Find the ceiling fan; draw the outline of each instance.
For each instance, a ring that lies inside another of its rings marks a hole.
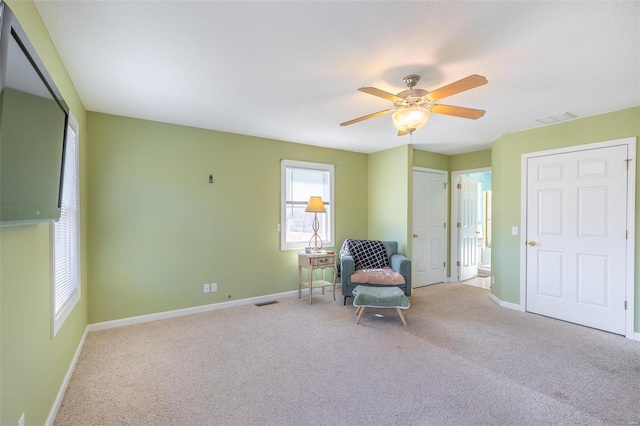
[[[403,80],[408,89],[395,95],[373,87],[364,87],[357,90],[392,101],[395,108],[387,109],[360,117],[340,124],[341,126],[345,126],[393,112],[393,122],[398,131],[398,136],[403,136],[421,128],[427,124],[431,112],[471,119],[477,119],[486,114],[484,110],[438,104],[433,103],[440,99],[486,84],[487,78],[474,74],[430,92],[422,89],[413,88],[421,78],[417,75],[406,76]]]

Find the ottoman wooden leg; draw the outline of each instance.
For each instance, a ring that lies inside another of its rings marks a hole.
[[[356,323],[357,324],[359,324],[361,318],[365,309],[364,307],[360,307],[360,311],[357,318]]]
[[[396,310],[402,321],[405,326],[407,326],[407,323],[405,319],[401,309],[400,308],[396,308]]]

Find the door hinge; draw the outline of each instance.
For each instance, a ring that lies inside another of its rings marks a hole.
[[[446,221],[444,224],[444,228],[446,228]]]
[[[446,267],[446,262],[443,262],[443,267]]]
[[[461,224],[459,221],[457,224],[457,228],[461,228]]]
[[[629,168],[629,162],[633,160],[631,159],[625,159],[627,160],[622,160],[626,162],[626,167],[628,171]]]
[[[461,265],[460,261],[457,261],[457,266],[461,266]]]
[[[629,230],[625,231],[625,239],[628,239],[628,231]]]
[[[461,189],[461,183],[458,183],[457,185],[457,189]]]
[[[448,188],[447,187],[447,183],[445,181],[444,185],[444,189]]]
[[[627,310],[627,301],[625,301],[624,304],[624,309]]]

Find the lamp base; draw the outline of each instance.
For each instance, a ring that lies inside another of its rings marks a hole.
[[[323,243],[321,238],[318,234],[319,226],[319,221],[317,217],[317,213],[314,213],[314,219],[312,224],[312,228],[314,233],[309,242],[309,246],[312,247],[311,251],[316,253],[320,251],[323,247]],[[319,246],[318,244],[319,241]]]
[[[317,245],[318,241],[315,242],[315,244],[312,244],[312,240],[314,240],[313,236],[309,244],[311,247],[311,252],[318,252],[322,251],[323,245],[321,240],[320,237],[318,237],[320,245],[319,246]]]

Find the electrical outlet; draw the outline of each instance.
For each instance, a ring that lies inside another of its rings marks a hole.
[[[211,292],[217,292],[218,288],[217,290],[217,283],[212,283],[210,287]]]
[[[203,292],[205,293],[209,293],[210,291],[210,284],[204,284]]]
[[[17,426],[25,426],[25,413],[22,413],[17,423]]]
[[[513,226],[512,228],[512,232],[511,232],[513,236],[517,236],[518,234],[518,228],[517,226]]]
[[[494,276],[491,276],[491,284],[495,284]]]

